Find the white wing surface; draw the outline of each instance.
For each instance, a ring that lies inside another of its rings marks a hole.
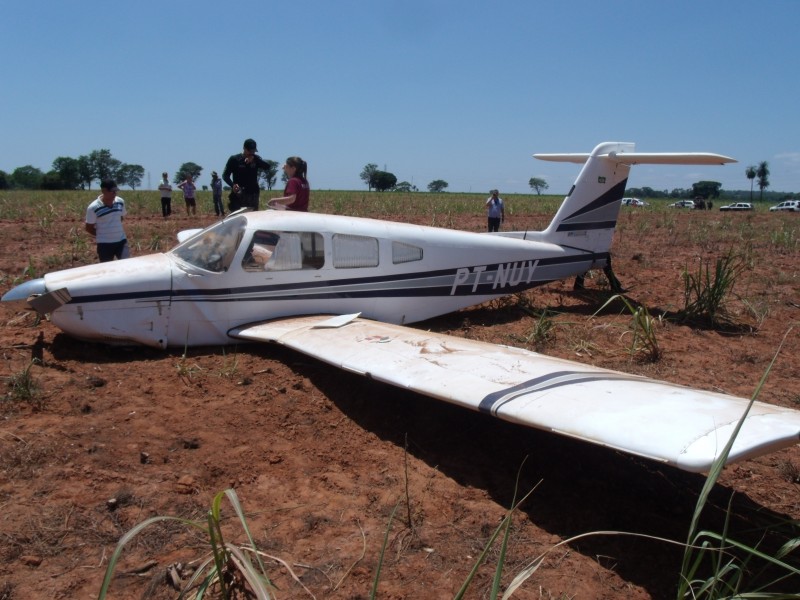
[[[352,315],[343,317],[313,316],[278,320],[232,330],[229,335],[243,339],[276,342],[346,370],[520,424],[549,431],[663,462],[691,472],[706,472],[726,444],[749,403],[747,399],[685,387],[551,357],[516,348],[497,345],[366,320]],[[800,441],[800,411],[755,402],[730,452],[728,463],[765,454]]]

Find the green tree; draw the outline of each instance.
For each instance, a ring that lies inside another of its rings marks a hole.
[[[380,192],[392,189],[398,181],[395,175],[389,172],[383,171],[376,171],[373,176],[372,185],[375,189],[375,190]]]
[[[133,190],[140,186],[146,169],[140,165],[123,163],[117,171],[116,180],[118,186],[125,185],[129,186]]]
[[[55,170],[51,170],[43,176],[41,183],[41,189],[48,190],[60,190],[67,189],[59,173]]]
[[[42,181],[44,176],[43,172],[39,169],[30,165],[25,165],[27,166],[19,167],[13,171],[11,176],[13,183],[13,187],[25,189],[40,189]]]
[[[767,161],[760,162],[756,171],[756,176],[758,180],[757,184],[760,190],[760,200],[763,200],[763,193],[765,188],[769,187],[770,183],[768,178],[770,174]]]
[[[694,198],[701,197],[706,199],[717,198],[720,196],[721,182],[709,181],[701,181],[696,183],[692,184],[692,194]]]
[[[182,164],[178,171],[174,177],[174,183],[177,184],[183,181],[187,175],[191,175],[194,181],[196,181],[200,178],[203,168],[195,163],[191,162],[187,162]]]
[[[544,179],[536,177],[532,177],[529,181],[529,185],[531,189],[535,191],[537,195],[540,195],[542,190],[548,190],[549,186]]]
[[[57,157],[52,164],[52,170],[48,175],[48,179],[52,179],[51,175],[55,171],[60,181],[60,187],[51,189],[75,189],[79,188],[82,182],[79,167],[79,160],[71,157]]]
[[[10,177],[5,171],[0,171],[0,189],[8,189],[11,187],[10,182]]]
[[[368,185],[368,190],[371,191],[374,186],[374,176],[377,171],[378,173],[378,166],[372,163],[368,163],[364,168],[360,174],[360,177],[364,183]]]
[[[107,179],[111,179],[115,178],[119,169],[122,164],[119,160],[113,158],[111,151],[107,149],[93,150],[88,156],[89,170],[93,179],[100,181]]]
[[[751,165],[747,167],[745,173],[748,180],[750,180],[750,200],[752,203],[753,197],[753,189],[754,181],[757,175],[757,171],[756,167]]]
[[[280,163],[276,161],[264,159],[270,166],[268,170],[259,170],[259,178],[263,180],[267,190],[272,190],[277,180],[277,175]]]
[[[442,192],[447,188],[449,184],[443,180],[439,179],[433,181],[428,184],[428,191],[433,193],[437,193]]]

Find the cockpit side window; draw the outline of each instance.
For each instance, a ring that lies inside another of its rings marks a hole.
[[[304,269],[320,269],[324,263],[324,240],[321,234],[310,232],[256,231],[253,236],[243,259],[242,266],[245,271],[253,272],[274,271],[284,271]]]
[[[376,267],[379,263],[379,247],[378,240],[372,237],[344,234],[335,234],[332,239],[333,245],[333,264],[335,268],[353,268]]]
[[[246,219],[242,217],[225,220],[203,231],[174,248],[171,253],[180,259],[196,267],[213,272],[222,272],[228,270],[245,231]]]
[[[242,266],[245,271],[251,271],[255,272],[267,270],[267,265],[275,253],[276,248],[281,238],[277,233],[265,231],[256,231],[245,254],[242,262]]]

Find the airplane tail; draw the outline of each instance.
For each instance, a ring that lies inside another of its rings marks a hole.
[[[666,164],[711,165],[736,162],[733,158],[711,153],[636,153],[634,143],[616,142],[600,143],[590,154],[533,154],[536,159],[560,162],[570,162],[584,165],[574,184],[547,229],[540,233],[540,240],[599,254],[607,253],[610,249],[614,232],[631,165],[639,164]]]

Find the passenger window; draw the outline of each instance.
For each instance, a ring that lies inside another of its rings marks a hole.
[[[320,234],[311,232],[284,232],[256,231],[243,259],[242,267],[246,271],[254,272],[273,271],[283,271],[305,269],[320,269],[324,263],[324,240]]]
[[[376,267],[379,263],[379,258],[378,241],[376,238],[345,234],[335,234],[332,239],[333,243],[333,264],[335,268],[353,268]]]
[[[321,234],[312,232],[299,232],[302,254],[302,265],[303,269],[319,269],[323,267],[325,254],[324,251],[324,239]]]
[[[399,242],[392,242],[392,258],[393,264],[399,264],[422,260],[423,252],[422,248],[412,245]]]

